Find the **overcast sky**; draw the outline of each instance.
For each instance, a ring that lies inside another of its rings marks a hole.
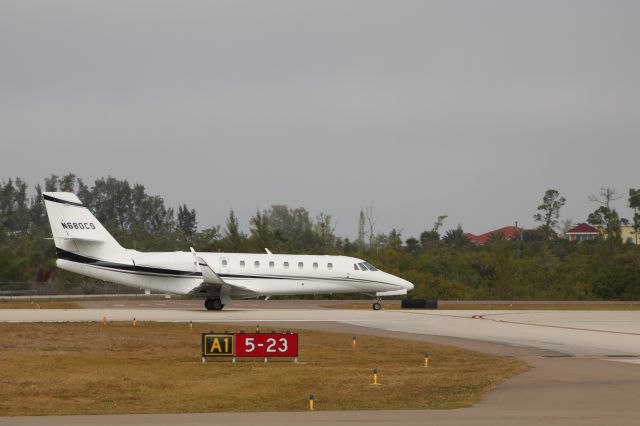
[[[235,1],[0,1],[0,180],[21,176],[32,186],[49,174],[73,172],[87,180],[109,175],[144,184],[150,193],[163,196],[170,206],[185,203],[197,210],[200,227],[223,223],[230,208],[234,208],[245,228],[251,213],[274,204],[306,207],[314,216],[321,211],[333,215],[338,235],[355,236],[359,211],[372,203],[378,232],[400,227],[407,238],[431,227],[437,215],[448,214],[445,229],[461,224],[466,231],[479,233],[517,222],[533,227],[533,216],[546,188],[557,188],[568,200],[561,216],[582,222],[596,206],[587,197],[603,186],[614,186],[626,196],[615,204],[627,218],[626,195],[629,187],[640,188],[640,1],[347,1]]]

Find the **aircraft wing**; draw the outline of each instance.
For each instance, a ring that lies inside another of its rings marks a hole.
[[[237,280],[222,279],[218,274],[217,275],[202,257],[198,257],[198,263],[202,271],[204,282],[199,286],[193,289],[190,293],[227,294],[234,298],[251,297],[261,296],[260,291],[244,282]]]

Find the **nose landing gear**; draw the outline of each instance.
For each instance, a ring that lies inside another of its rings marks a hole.
[[[220,298],[206,298],[204,304],[206,309],[209,310],[222,310],[224,306]]]

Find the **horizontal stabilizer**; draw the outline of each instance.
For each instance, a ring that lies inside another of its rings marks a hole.
[[[56,240],[60,240],[79,241],[95,243],[102,243],[106,241],[105,239],[95,238],[86,237],[74,236],[71,236],[67,237],[54,237],[50,239]]]

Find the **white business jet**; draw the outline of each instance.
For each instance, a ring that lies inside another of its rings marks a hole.
[[[251,298],[263,296],[348,293],[364,293],[374,296],[373,310],[381,309],[380,297],[404,295],[414,288],[413,284],[399,277],[383,272],[362,259],[342,256],[272,254],[267,248],[265,254],[229,253],[196,253],[191,247],[191,252],[142,252],[123,248],[72,192],[45,192],[43,196],[57,252],[57,266],[62,269],[97,279],[133,287],[181,295],[199,295],[204,297],[206,310],[220,310],[233,299]]]

